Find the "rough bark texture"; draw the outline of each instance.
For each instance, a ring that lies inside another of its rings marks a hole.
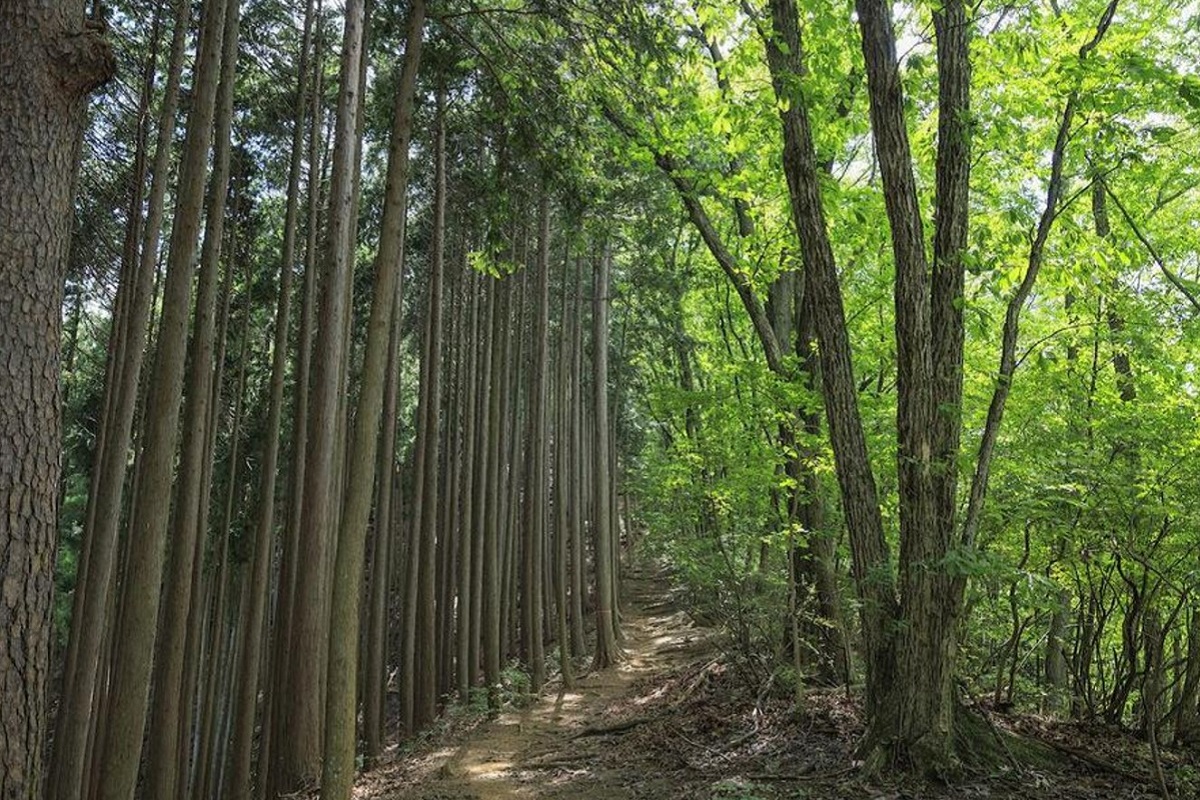
[[[965,243],[969,142],[965,127],[969,84],[967,41],[969,28],[962,2],[952,0],[935,13],[939,77],[939,135],[936,171],[938,212],[932,297],[917,190],[904,110],[904,99],[890,5],[879,0],[859,0],[857,8],[868,81],[872,129],[882,179],[895,263],[895,334],[897,350],[897,456],[900,496],[900,617],[905,623],[897,639],[897,676],[886,712],[873,721],[872,740],[897,761],[922,768],[940,769],[951,758],[954,717],[953,676],[956,612],[962,588],[943,566],[954,537],[957,476],[955,462],[959,437],[962,357],[962,250]]]
[[[0,5],[0,26],[6,42],[0,50],[0,188],[0,353],[0,520],[0,796],[22,800],[40,796],[44,778],[43,753],[51,637],[52,577],[59,494],[61,433],[59,370],[62,298],[70,237],[73,182],[87,94],[112,76],[116,61],[99,32],[85,26],[82,3],[50,0],[24,0]]]
[[[852,571],[860,600],[867,679],[865,704],[870,719],[880,713],[894,676],[892,628],[896,605],[890,556],[884,533],[874,476],[871,469],[858,402],[842,295],[823,210],[817,161],[801,81],[804,70],[796,5],[792,0],[771,0],[773,35],[764,36],[776,96],[784,102],[781,112],[784,141],[783,162],[790,192],[792,217],[800,242],[805,278],[819,343],[821,381],[825,399],[825,410],[852,553]]]

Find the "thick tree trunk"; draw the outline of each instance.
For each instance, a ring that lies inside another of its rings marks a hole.
[[[44,782],[43,743],[46,735],[54,558],[58,507],[61,431],[59,373],[61,307],[70,239],[73,180],[88,93],[112,76],[116,61],[99,31],[85,26],[82,3],[50,0],[21,0],[0,6],[0,27],[7,41],[0,53],[0,71],[7,76],[0,86],[0,172],[0,350],[5,354],[0,371],[0,492],[0,585],[0,663],[7,665],[0,674],[0,795],[20,800],[40,797]]]
[[[906,621],[897,638],[897,671],[887,709],[872,724],[873,742],[899,762],[937,771],[951,762],[955,704],[953,695],[956,619],[964,585],[942,567],[955,535],[958,433],[961,419],[962,323],[962,250],[965,245],[969,159],[968,103],[969,67],[967,44],[970,28],[962,2],[948,2],[935,14],[939,79],[939,130],[937,168],[937,224],[932,298],[916,184],[905,119],[903,94],[890,7],[879,0],[859,0],[857,7],[870,96],[872,129],[882,178],[896,266],[895,299],[896,308],[898,465],[900,492],[900,618]]]

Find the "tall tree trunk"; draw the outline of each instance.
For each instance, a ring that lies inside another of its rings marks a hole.
[[[115,298],[108,343],[101,422],[92,456],[88,498],[73,600],[72,623],[79,622],[86,612],[82,607],[89,596],[88,579],[94,554],[99,548],[94,534],[98,501],[102,489],[111,491],[113,476],[98,468],[106,460],[106,452],[123,409],[119,408],[117,394],[121,373],[135,360],[140,368],[143,352],[128,353],[129,329],[135,312],[133,295],[139,290],[139,245],[145,229],[143,207],[146,199],[147,149],[159,54],[164,3],[160,0],[156,6],[138,105],[138,124],[119,282]],[[72,624],[64,660],[60,710],[71,700],[71,681],[78,667],[83,625]],[[54,740],[61,754],[71,749],[61,745],[69,735],[78,742],[94,725],[80,724],[77,717],[69,728],[62,721],[71,717],[61,712]],[[52,771],[47,789],[48,795],[55,798],[57,771]],[[107,608],[106,596],[95,601],[94,616]],[[110,537],[104,544],[110,559],[117,543]],[[92,593],[109,589],[107,580],[103,585],[93,584]],[[154,271],[151,266],[145,288],[147,295]],[[172,72],[177,92],[179,70]],[[122,441],[124,450],[128,449],[128,433]],[[182,50],[183,30],[177,30]],[[81,315],[77,313],[74,318],[76,328]],[[142,318],[142,333],[144,337],[146,321]],[[172,88],[169,84],[164,92],[169,96]],[[120,476],[123,490],[124,472]]]
[[[442,347],[442,301],[446,200],[446,152],[445,88],[441,85],[438,90],[434,156],[435,164],[434,212],[429,304],[429,337],[428,354],[430,369],[428,375],[429,386],[423,426],[429,452],[425,453],[419,536],[420,540],[420,570],[418,578],[418,651],[420,662],[417,666],[413,725],[419,730],[432,722],[436,711],[436,676],[435,671],[437,619],[435,578],[437,571],[437,554],[439,463],[439,420],[441,404],[440,370]]]
[[[281,537],[279,574],[271,632],[270,661],[264,695],[264,719],[259,750],[258,798],[276,795],[281,772],[273,743],[274,734],[283,724],[286,700],[282,687],[287,677],[292,612],[297,564],[301,557],[299,536],[305,469],[313,330],[315,325],[319,215],[322,205],[322,149],[323,93],[321,0],[315,0],[314,21],[308,152],[307,218],[301,310],[293,391],[291,462],[286,506],[287,512]]]
[[[138,777],[160,603],[173,470],[176,454],[192,283],[223,48],[226,15],[238,0],[207,0],[202,11],[201,38],[182,164],[163,294],[163,312],[146,409],[145,445],[139,465],[140,481],[133,500],[130,557],[121,597],[121,622],[114,639],[115,654],[107,730],[100,753],[99,797],[103,800],[127,800],[133,796]]]
[[[211,180],[188,369],[183,440],[176,491],[173,529],[176,533],[170,540],[163,614],[155,648],[153,675],[154,699],[149,722],[146,790],[150,796],[170,800],[175,797],[178,771],[187,764],[187,748],[180,745],[190,732],[180,729],[180,708],[186,697],[183,683],[185,644],[192,593],[194,559],[206,531],[200,530],[202,516],[200,506],[205,494],[201,482],[208,450],[210,413],[209,402],[213,394],[213,358],[216,296],[229,188],[232,115],[240,13],[235,3],[226,13],[221,73],[215,119],[214,165]],[[232,274],[233,261],[226,266]]]
[[[387,713],[387,649],[390,614],[389,596],[394,572],[395,528],[392,520],[399,516],[399,490],[396,484],[396,442],[399,407],[400,353],[402,342],[402,307],[404,260],[403,247],[400,256],[385,378],[386,384],[383,406],[383,429],[377,479],[378,500],[375,511],[375,542],[371,558],[370,594],[371,604],[369,613],[364,673],[363,704],[363,736],[367,765],[371,767],[382,751],[385,721]]]
[[[531,333],[534,350],[530,373],[529,390],[526,412],[526,487],[523,510],[522,577],[522,592],[521,596],[523,652],[531,673],[531,691],[538,694],[545,679],[545,662],[543,642],[543,588],[545,533],[547,427],[546,420],[548,341],[550,242],[550,219],[549,196],[543,188],[539,214],[540,235],[537,262],[537,294],[534,300],[535,316]]]
[[[555,606],[555,634],[558,644],[560,669],[563,687],[569,689],[574,687],[573,650],[570,635],[569,594],[571,590],[572,576],[569,566],[571,538],[568,507],[570,491],[568,462],[570,454],[568,439],[571,414],[569,402],[570,388],[568,361],[568,275],[570,268],[570,248],[568,243],[564,248],[560,279],[559,323],[556,365],[553,474],[555,521],[553,535]]]
[[[570,411],[571,493],[570,504],[571,552],[571,612],[572,652],[579,656],[587,651],[584,636],[584,615],[587,562],[584,533],[586,513],[585,486],[585,443],[584,436],[585,390],[583,370],[584,291],[583,284],[583,258],[577,256],[573,282],[574,295],[571,350],[572,395]]]
[[[606,243],[602,254],[595,264],[592,312],[592,346],[593,404],[595,419],[593,446],[594,472],[593,476],[594,540],[597,604],[596,619],[597,641],[594,664],[598,670],[613,665],[619,654],[616,639],[613,600],[615,566],[613,562],[613,533],[610,498],[611,484],[608,399],[608,313],[611,258],[611,245]]]
[[[457,581],[456,628],[456,688],[461,703],[468,704],[473,680],[473,668],[471,664],[471,643],[477,630],[472,627],[472,610],[476,587],[472,582],[474,574],[474,562],[476,478],[476,444],[478,436],[478,364],[480,321],[479,277],[468,265],[464,269],[470,305],[468,331],[464,338],[465,353],[460,358],[464,363],[463,382],[460,387],[460,393],[465,393],[464,425],[465,429],[461,458],[464,463],[462,474],[462,508]]]
[[[838,275],[823,211],[818,166],[801,80],[804,70],[796,6],[793,0],[771,0],[773,32],[763,33],[776,97],[782,101],[780,114],[784,138],[783,164],[789,188],[792,219],[798,235],[805,272],[805,291],[810,295],[819,348],[824,405],[851,548],[853,573],[858,596],[863,600],[860,611],[867,679],[865,702],[868,720],[878,717],[894,675],[892,627],[896,606],[891,562],[860,414],[845,313]]]
[[[122,345],[110,374],[112,411],[103,430],[103,443],[94,462],[87,525],[84,534],[85,554],[80,573],[83,583],[76,588],[62,694],[54,740],[54,767],[48,794],[56,800],[77,800],[82,796],[89,736],[96,726],[81,722],[92,718],[105,636],[118,547],[117,541],[132,430],[151,308],[166,191],[169,181],[171,142],[173,137],[190,8],[187,0],[177,0],[173,7],[176,22],[169,57],[168,73],[158,114],[155,153],[139,256],[130,279]]]
[[[412,106],[423,38],[425,7],[423,0],[415,0],[410,7],[406,53],[397,90],[382,228],[364,358],[363,373],[355,419],[348,483],[333,575],[323,769],[321,787],[322,800],[343,800],[349,798],[354,778],[356,731],[358,633],[364,552],[371,503],[393,311],[402,260],[404,224],[407,208],[408,152],[412,126]]]
[[[488,424],[487,439],[489,446],[486,455],[487,512],[484,516],[483,599],[482,605],[484,678],[487,686],[490,706],[498,706],[501,663],[500,538],[503,530],[500,519],[503,462],[501,454],[504,440],[504,401],[507,391],[501,391],[508,368],[509,352],[507,331],[512,289],[510,281],[495,280],[492,289],[500,296],[493,301],[496,306],[493,316],[490,337],[491,352],[488,384],[495,387],[488,397]]]
[[[314,0],[307,0],[299,58],[299,70],[288,182],[288,190],[272,348],[272,361],[265,440],[260,479],[258,509],[248,581],[242,646],[239,655],[231,748],[230,783],[232,800],[250,800],[252,793],[251,772],[261,656],[264,641],[275,521],[277,473],[279,466],[280,434],[286,376],[293,279],[295,270],[297,230],[301,203],[300,182],[305,140],[304,133],[308,110],[308,67],[312,42]]]
[[[250,295],[251,283],[249,271],[252,262],[247,261],[245,318],[241,339],[229,442],[227,486],[221,521],[217,530],[217,572],[213,579],[214,585],[207,664],[200,682],[199,748],[194,770],[193,795],[201,797],[217,797],[216,776],[223,764],[219,754],[223,752],[221,732],[223,728],[221,721],[227,693],[225,682],[233,654],[232,649],[238,614],[229,620],[229,591],[237,572],[230,566],[231,546],[236,510],[244,504],[245,485],[239,480],[241,443],[245,409],[246,375],[251,318]],[[231,244],[232,257],[226,268],[232,273],[236,265],[236,238]]]
[[[299,553],[289,627],[290,653],[284,686],[283,714],[273,740],[278,779],[271,782],[278,793],[293,791],[320,774],[322,737],[321,727],[325,649],[329,627],[326,570],[330,541],[329,530],[340,496],[334,484],[338,469],[334,455],[340,451],[337,436],[344,416],[341,368],[347,354],[346,323],[348,312],[345,287],[352,265],[352,233],[357,212],[354,203],[354,175],[357,170],[358,97],[361,90],[361,63],[363,56],[364,0],[350,0],[346,3],[334,150],[329,195],[329,214],[322,257],[322,281],[314,355],[299,536]]]
[[[20,0],[0,6],[0,27],[7,41],[0,55],[0,68],[7,77],[0,87],[0,213],[0,350],[5,354],[0,372],[0,502],[5,546],[0,549],[0,613],[6,621],[0,637],[0,661],[6,665],[0,677],[0,795],[25,800],[41,795],[44,779],[43,743],[46,735],[54,561],[60,477],[60,388],[61,308],[70,240],[72,201],[87,95],[114,74],[115,60],[100,31],[85,24],[82,3],[59,0]]]
[[[498,284],[494,278],[484,276],[482,290],[486,295],[486,310],[480,323],[477,344],[481,363],[478,371],[477,436],[475,447],[474,464],[476,469],[472,520],[472,544],[470,629],[472,633],[468,646],[468,666],[470,683],[475,686],[480,680],[484,632],[484,581],[485,541],[488,516],[492,510],[488,466],[494,441],[490,438],[489,413],[491,398],[491,387],[495,372],[493,364],[493,320],[496,315]]]
[[[962,249],[965,242],[969,139],[966,123],[969,70],[967,43],[970,29],[962,2],[948,2],[935,15],[938,49],[939,93],[939,128],[937,170],[937,219],[932,300],[915,178],[904,113],[904,100],[890,7],[879,0],[860,0],[857,5],[867,71],[873,135],[880,165],[896,267],[894,298],[896,311],[898,464],[900,491],[900,617],[908,622],[897,637],[897,672],[887,710],[872,724],[875,743],[894,757],[922,769],[941,769],[952,758],[953,681],[958,583],[953,576],[929,565],[944,563],[955,533],[958,428],[960,419],[962,352]]]

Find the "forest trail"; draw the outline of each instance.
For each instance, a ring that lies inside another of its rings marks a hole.
[[[596,770],[591,755],[613,737],[633,729],[644,720],[636,710],[645,699],[635,689],[712,651],[708,631],[698,627],[672,601],[670,575],[651,566],[631,569],[623,578],[622,659],[615,667],[578,676],[571,690],[550,684],[539,700],[525,707],[511,707],[468,733],[464,739],[417,759],[404,758],[366,777],[356,790],[355,797],[385,800],[402,797],[423,800],[527,800],[531,798],[569,798],[618,800],[642,796],[653,776],[632,776],[619,770]]]

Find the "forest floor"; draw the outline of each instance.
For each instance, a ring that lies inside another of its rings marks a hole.
[[[807,694],[804,713],[796,714],[791,699],[777,689],[749,693],[721,653],[714,633],[694,624],[672,597],[669,575],[650,569],[633,570],[624,581],[622,661],[614,668],[581,676],[571,690],[550,684],[540,700],[511,706],[490,719],[463,711],[452,713],[428,734],[361,779],[354,796],[360,800],[778,800],[804,798],[894,800],[928,798],[1031,798],[1080,800],[1161,797],[1145,743],[1111,729],[1092,729],[1030,717],[989,716],[995,731],[1020,732],[1043,743],[1057,756],[1037,764],[1006,765],[989,774],[967,775],[950,786],[872,781],[862,775],[853,750],[863,730],[858,706],[841,691],[813,691]],[[1200,797],[1189,778],[1196,773],[1196,761],[1168,751],[1163,757],[1173,797]]]

